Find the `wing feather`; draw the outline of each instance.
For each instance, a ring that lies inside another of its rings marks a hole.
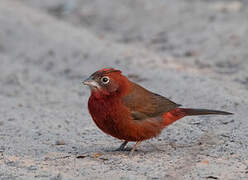
[[[181,105],[175,103],[168,99],[162,96],[155,93],[153,93],[138,85],[132,82],[131,90],[127,95],[123,97],[123,101],[125,105],[126,106],[131,109],[130,110],[132,115],[135,120],[142,120],[147,118],[156,117],[161,115]]]

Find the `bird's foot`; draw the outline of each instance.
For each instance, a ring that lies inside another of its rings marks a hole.
[[[121,148],[120,147],[114,150],[112,151],[131,151],[133,149],[131,147]]]
[[[121,146],[113,151],[128,151],[126,150],[130,148],[125,148],[126,144],[127,146],[128,141],[125,141],[120,145]]]

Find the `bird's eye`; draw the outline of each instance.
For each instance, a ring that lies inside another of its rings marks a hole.
[[[105,76],[101,78],[102,83],[105,84],[109,83],[109,77]]]

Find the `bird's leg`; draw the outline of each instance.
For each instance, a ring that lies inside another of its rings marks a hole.
[[[121,146],[114,151],[124,151],[125,149],[126,144],[127,146],[128,141],[125,141],[120,145]]]
[[[137,141],[135,145],[133,147],[130,153],[129,152],[129,156],[132,156],[133,154],[133,153],[137,147],[142,141]]]

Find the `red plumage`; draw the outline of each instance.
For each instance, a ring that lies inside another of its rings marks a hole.
[[[164,128],[182,117],[192,115],[200,115],[215,114],[228,115],[232,113],[222,111],[199,109],[193,109],[179,108],[180,105],[175,103],[164,97],[149,91],[133,82],[129,81],[127,77],[123,76],[120,71],[112,68],[105,68],[107,69],[102,69],[92,74],[88,79],[83,82],[91,88],[91,95],[88,102],[89,111],[96,125],[104,132],[114,137],[126,141],[117,150],[123,150],[128,141],[135,141],[137,142],[131,152],[131,155],[137,146],[141,141],[149,139],[159,135]]]

